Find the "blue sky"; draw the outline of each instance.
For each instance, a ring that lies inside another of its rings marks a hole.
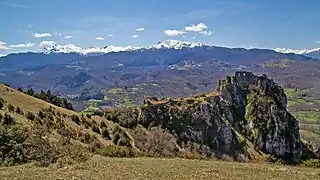
[[[0,54],[22,51],[37,50],[43,45],[50,44],[54,42],[58,44],[74,44],[81,47],[112,45],[134,45],[139,46],[150,45],[168,39],[202,42],[221,46],[236,47],[285,48],[299,49],[306,48],[320,47],[320,1],[316,0],[222,0],[133,0],[56,0],[52,1],[44,0],[0,0],[0,15],[1,19],[0,34]]]

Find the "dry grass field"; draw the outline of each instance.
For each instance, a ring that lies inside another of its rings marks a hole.
[[[110,158],[98,156],[95,156],[88,162],[62,168],[56,168],[54,165],[47,168],[39,168],[32,165],[13,166],[13,167],[0,168],[0,179],[29,179],[38,180],[61,179],[180,179],[231,179],[241,179],[246,180],[257,179],[261,180],[282,179],[294,180],[296,179],[307,180],[320,179],[320,169],[284,166],[282,165],[243,163],[216,161],[176,159],[144,158]]]

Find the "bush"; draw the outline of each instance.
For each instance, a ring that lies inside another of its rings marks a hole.
[[[114,133],[113,135],[112,142],[117,145],[119,140],[120,140],[121,136],[120,133],[116,132],[118,133]]]
[[[117,145],[122,146],[131,147],[131,144],[129,139],[125,138],[123,138],[123,137],[119,139]]]
[[[103,148],[98,152],[101,154],[101,155],[109,157],[118,157],[127,158],[136,157],[137,155],[132,149],[124,146],[108,146]]]
[[[1,110],[4,106],[4,101],[1,97],[0,99],[0,108]]]
[[[9,112],[14,112],[14,106],[12,104],[8,104],[7,107]]]
[[[62,127],[58,129],[57,128],[57,133],[61,135],[63,137],[67,139],[76,139],[77,137],[77,133],[74,129],[69,127],[69,128],[65,126],[63,127]]]
[[[44,110],[39,110],[38,115],[38,116],[40,119],[44,119],[46,116],[45,112],[42,111]]]
[[[92,131],[98,134],[101,134],[99,127],[97,125],[93,125],[92,127]]]
[[[43,138],[39,135],[34,134],[28,137],[23,144],[24,148],[23,150],[27,161],[36,161],[38,166],[45,167],[56,162],[58,157],[58,153],[56,149],[52,146],[50,145],[48,140]]]
[[[86,148],[79,144],[63,143],[66,144],[62,146],[60,145],[58,146],[59,158],[57,161],[57,164],[60,168],[64,166],[87,161],[90,157],[91,155]]]
[[[99,110],[95,110],[93,113],[94,116],[98,116],[103,117],[104,116],[104,112],[103,112]]]
[[[38,117],[35,118],[35,123],[41,125],[43,125],[43,123],[42,119],[41,119]]]
[[[307,167],[320,168],[320,159],[308,159],[310,160],[303,161],[302,165],[305,167]]]
[[[85,143],[89,143],[93,141],[93,137],[87,132],[83,133],[83,136],[81,138],[81,142]]]
[[[16,113],[20,115],[23,115],[23,111],[19,108],[21,107],[16,107]]]
[[[111,139],[110,136],[108,129],[105,127],[104,127],[101,132],[102,135],[105,139],[110,140]]]
[[[72,121],[79,125],[80,123],[80,118],[76,115],[72,115],[71,118]]]
[[[95,138],[93,138],[93,141],[91,141],[88,147],[89,147],[89,151],[92,152],[96,152],[100,150],[101,149],[101,145],[100,141]]]
[[[25,162],[26,162],[26,157],[24,156],[23,149],[23,142],[25,141],[25,137],[17,128],[13,127],[8,127],[0,126],[0,147],[1,151],[0,160],[0,164],[4,166],[9,166],[17,164],[21,164]]]
[[[27,111],[26,118],[30,120],[34,120],[35,119],[35,115],[31,112],[29,111],[28,113]]]
[[[100,126],[100,128],[106,128],[107,126],[105,122],[103,121],[101,121]]]
[[[169,157],[176,156],[179,151],[179,148],[177,147],[175,138],[168,132],[164,130],[159,127],[154,127],[152,128],[151,128],[149,133],[147,133],[143,130],[142,129],[135,133],[134,138],[136,147],[144,152],[146,152],[159,156]]]
[[[10,115],[6,113],[3,117],[1,117],[0,121],[1,119],[1,124],[4,125],[10,125],[14,124],[14,120]]]

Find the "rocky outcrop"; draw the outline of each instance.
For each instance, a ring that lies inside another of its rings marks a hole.
[[[146,99],[139,115],[139,122],[146,127],[155,126],[160,126],[167,129],[177,136],[180,144],[185,144],[192,142],[209,147],[209,151],[216,156],[227,154],[235,157],[240,154],[243,154],[250,158],[250,154],[247,149],[250,143],[256,151],[273,156],[286,161],[295,162],[301,161],[303,151],[302,144],[300,139],[298,121],[286,110],[287,104],[287,98],[283,89],[272,80],[265,75],[257,76],[250,72],[236,72],[234,76],[230,76],[225,79],[219,81],[218,86],[212,93],[183,99],[160,99],[152,98]]]

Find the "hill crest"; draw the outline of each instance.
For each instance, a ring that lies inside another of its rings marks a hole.
[[[304,160],[311,158],[320,158],[300,139],[298,122],[286,109],[287,103],[286,96],[282,88],[265,75],[257,76],[250,72],[235,72],[235,76],[228,76],[218,82],[219,86],[211,93],[185,98],[162,98],[148,97],[140,108],[121,108],[107,109],[103,112],[96,112],[91,115],[82,115],[47,103],[0,84],[0,96],[5,102],[5,106],[1,108],[0,113],[13,117],[14,126],[26,126],[30,129],[40,127],[44,130],[40,137],[49,139],[48,146],[53,147],[59,146],[64,147],[66,145],[58,145],[52,142],[61,139],[68,138],[68,144],[72,147],[77,144],[84,148],[86,152],[96,153],[108,156],[124,156],[128,157],[141,156],[190,157],[213,158],[223,158],[228,157],[240,161],[280,160],[289,163],[300,163]],[[28,111],[34,113],[32,117]],[[51,161],[56,163],[56,158]],[[20,112],[16,111],[19,106]]]

